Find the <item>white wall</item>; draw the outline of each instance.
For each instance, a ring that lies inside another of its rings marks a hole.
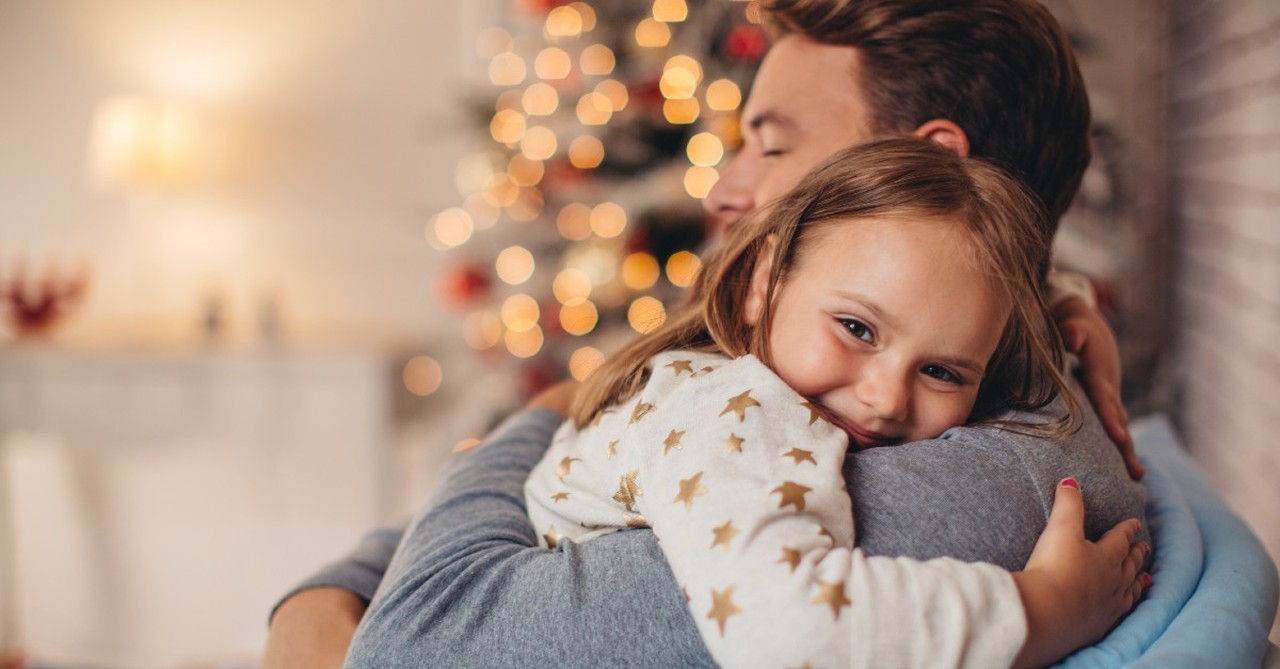
[[[9,273],[17,256],[90,260],[92,290],[62,334],[72,338],[181,336],[196,331],[206,294],[223,294],[231,339],[251,339],[260,299],[275,293],[287,330],[297,338],[377,338],[381,341],[418,340],[442,324],[432,301],[430,266],[438,256],[423,243],[422,228],[431,212],[457,203],[452,167],[472,137],[459,95],[475,89],[477,71],[471,35],[490,18],[481,10],[496,3],[372,0],[333,2],[184,0],[4,0],[0,13],[0,277]],[[122,94],[159,96],[189,103],[209,133],[200,181],[160,197],[97,192],[85,174],[92,112],[103,98]]]

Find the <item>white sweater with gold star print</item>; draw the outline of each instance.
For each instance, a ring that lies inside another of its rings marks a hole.
[[[732,360],[719,355],[679,350],[654,356],[649,383],[631,399],[604,412],[580,432],[569,423],[561,427],[545,457],[532,471],[525,490],[531,522],[550,548],[566,538],[578,542],[629,527],[652,526],[712,657],[725,667],[999,667],[1011,665],[1026,636],[1025,612],[1010,573],[996,566],[945,559],[927,561],[867,556],[854,546],[853,514],[842,471],[848,438],[752,355]]]

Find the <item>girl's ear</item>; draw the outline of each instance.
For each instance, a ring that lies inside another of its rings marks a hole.
[[[763,318],[767,303],[768,288],[776,245],[776,235],[769,235],[766,239],[754,266],[744,306],[743,319],[745,324],[751,327],[757,326]]]

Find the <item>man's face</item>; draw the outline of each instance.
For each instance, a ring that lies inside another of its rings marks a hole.
[[[731,225],[756,207],[766,205],[792,187],[814,167],[837,150],[872,137],[869,112],[856,85],[857,51],[852,47],[824,45],[791,34],[773,45],[761,65],[743,112],[743,148],[721,171],[722,176],[703,203],[720,226]]]

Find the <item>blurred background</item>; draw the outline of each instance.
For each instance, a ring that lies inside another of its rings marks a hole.
[[[365,529],[406,518],[428,494],[440,463],[552,380],[585,376],[616,343],[654,327],[697,269],[706,227],[698,206],[739,139],[737,114],[766,43],[754,2],[731,0],[218,1],[212,0],[0,0],[0,490],[0,655],[21,651],[37,664],[64,667],[252,667],[261,651],[269,608],[295,581],[349,549]],[[1057,264],[1090,275],[1121,342],[1130,412],[1167,411],[1212,482],[1280,557],[1280,452],[1270,443],[1280,424],[1280,228],[1280,7],[1267,0],[1057,0],[1048,3],[1078,48],[1095,109],[1095,161],[1058,239]]]

